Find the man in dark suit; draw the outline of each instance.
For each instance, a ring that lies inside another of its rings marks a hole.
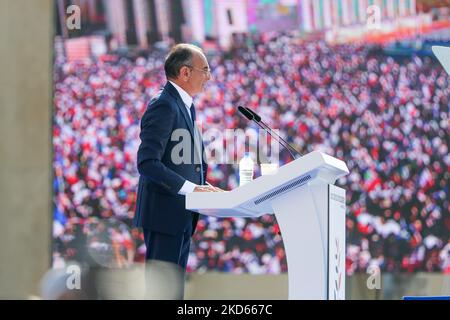
[[[137,165],[140,176],[137,195],[136,212],[133,225],[143,228],[147,251],[146,255],[147,263],[161,266],[168,265],[177,266],[183,276],[186,268],[191,238],[195,230],[199,214],[185,209],[185,195],[190,192],[215,192],[221,190],[205,185],[207,166],[204,155],[204,148],[195,121],[196,115],[192,97],[201,92],[211,76],[207,60],[200,48],[187,44],[179,44],[172,49],[166,59],[164,68],[168,81],[164,88],[150,103],[141,120],[140,144],[137,159]],[[184,279],[183,285],[177,289],[169,290],[168,295],[163,297],[174,298],[183,298]],[[167,281],[179,281],[170,276],[166,277]]]

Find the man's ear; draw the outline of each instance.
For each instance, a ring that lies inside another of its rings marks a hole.
[[[191,70],[186,66],[183,66],[180,70],[180,76],[182,80],[187,80],[189,79]]]

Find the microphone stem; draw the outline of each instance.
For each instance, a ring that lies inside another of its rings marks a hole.
[[[294,160],[297,159],[292,152],[289,145],[278,135],[273,131],[267,125],[261,121],[262,123],[262,124],[253,119],[254,122],[261,128],[267,132],[272,136],[289,152],[291,156]],[[294,151],[298,153],[295,149]]]
[[[265,129],[270,131],[271,135],[273,134],[274,135],[280,140],[280,144],[281,144],[290,152],[294,159],[296,159],[297,158],[293,156],[291,151],[294,151],[297,155],[302,156],[298,151],[294,148],[286,141],[279,135],[274,131],[266,124],[262,121],[260,121],[262,125],[264,125]],[[283,144],[284,142],[284,146]]]

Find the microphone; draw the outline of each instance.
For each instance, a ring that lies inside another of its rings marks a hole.
[[[284,143],[284,147],[291,151],[292,151],[299,157],[303,156],[302,155],[301,153],[297,151],[297,150],[274,131],[265,123],[263,122],[261,117],[255,112],[251,109],[247,107],[245,107],[246,110],[253,115],[253,117],[254,121],[255,121],[262,124],[263,126],[273,134],[277,136],[279,140],[280,140]],[[295,156],[294,159],[296,158]]]
[[[251,110],[251,109],[240,106],[238,106],[238,111],[248,119],[248,120],[253,121],[261,128],[266,131],[269,135],[279,142],[290,154],[293,159],[296,159],[302,155],[288,143],[261,120],[261,117]],[[298,156],[296,157],[295,155],[294,157],[294,153]]]
[[[245,108],[241,106],[238,106],[238,111],[246,117],[249,121],[253,121],[254,119],[254,117],[252,113],[251,113]],[[260,125],[257,121],[256,123],[260,126]]]

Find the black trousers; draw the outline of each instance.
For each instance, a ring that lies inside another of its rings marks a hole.
[[[146,256],[146,288],[147,290],[146,297],[150,299],[184,299],[184,288],[185,274],[189,253],[192,230],[191,226],[181,233],[174,236],[146,229],[144,229],[144,236],[147,249]]]

